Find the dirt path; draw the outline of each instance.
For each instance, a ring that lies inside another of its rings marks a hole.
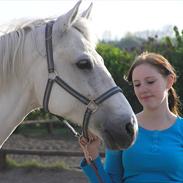
[[[59,170],[55,170],[37,169],[14,169],[12,170],[8,170],[0,172],[0,182],[3,183],[87,183],[87,182],[86,178],[82,172],[77,171]]]

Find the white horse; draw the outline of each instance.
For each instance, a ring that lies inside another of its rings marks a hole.
[[[95,50],[96,43],[93,41],[88,19],[91,11],[91,6],[80,15],[78,11],[81,1],[79,1],[69,12],[59,17],[52,22],[46,23],[44,20],[42,23],[34,22],[21,28],[15,30],[0,37],[0,145],[2,145],[18,125],[23,121],[24,117],[34,109],[43,107],[50,112],[82,126],[82,122],[85,129],[85,133],[87,133],[88,128],[103,140],[109,148],[114,149],[128,148],[134,142],[137,131],[137,122],[131,107],[119,88],[117,87],[110,74],[104,65],[103,59]],[[45,39],[45,28],[46,30],[47,37]],[[53,59],[47,58],[52,56]]]

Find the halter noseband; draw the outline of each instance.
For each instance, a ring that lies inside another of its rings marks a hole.
[[[51,21],[46,24],[45,35],[46,52],[47,58],[48,72],[49,74],[47,83],[44,95],[43,103],[43,107],[46,112],[49,112],[48,106],[49,102],[50,95],[51,93],[52,87],[55,82],[65,90],[80,101],[82,104],[86,105],[86,109],[83,120],[82,129],[82,135],[89,140],[88,131],[88,127],[90,118],[92,113],[94,113],[97,109],[99,104],[100,104],[107,99],[113,95],[119,92],[122,92],[122,89],[117,86],[114,87],[105,92],[97,98],[93,100],[90,99],[84,96],[78,92],[61,79],[57,74],[54,67],[53,51],[52,44],[52,28],[54,23],[55,22]],[[75,135],[76,136],[80,136],[72,127],[67,121],[65,121],[66,125],[70,128]],[[59,120],[65,119],[59,116],[55,115]]]

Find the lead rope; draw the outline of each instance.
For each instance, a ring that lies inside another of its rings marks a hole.
[[[96,176],[99,182],[100,183],[105,183],[102,179],[102,178],[99,174],[97,166],[96,166],[94,161],[93,160],[93,159],[90,154],[88,150],[88,145],[89,145],[91,141],[90,142],[90,139],[84,147],[85,155],[85,159],[87,159],[87,163],[88,163],[90,167],[91,165],[91,167],[95,173]],[[83,136],[79,137],[82,138],[82,137]]]
[[[88,151],[88,146],[90,143],[90,139],[89,139],[87,144],[84,146],[85,150],[85,155],[86,157],[89,161],[90,166],[91,166],[95,173],[97,177],[99,182],[101,183],[105,183],[104,182],[98,172],[98,170],[95,164],[94,163],[92,158]],[[76,137],[79,139],[82,138],[82,135],[73,128],[69,123],[70,122],[68,122],[63,118],[59,116],[56,116],[59,120],[64,122],[64,123],[71,131],[74,135]]]
[[[82,135],[73,128],[69,123],[69,122],[64,119],[64,118],[57,115],[53,115],[57,117],[59,121],[63,122],[70,130],[73,134],[73,135],[79,139]]]
[[[105,183],[102,179],[100,175],[99,174],[98,170],[93,160],[93,159],[88,151],[88,146],[90,143],[90,139],[87,144],[84,146],[85,150],[85,155],[86,157],[89,161],[89,165],[91,166],[95,173],[98,179],[99,183]],[[63,118],[59,116],[55,116],[66,125],[74,135],[76,137],[79,139],[83,137],[83,135],[82,135],[78,132],[70,125],[68,121],[67,121]],[[112,177],[110,176],[112,183],[114,182]]]

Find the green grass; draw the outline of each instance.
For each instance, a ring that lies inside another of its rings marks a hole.
[[[36,169],[34,168],[41,169],[69,169],[69,167],[62,161],[57,162],[52,164],[48,163],[50,164],[43,164],[35,160],[31,160],[22,162],[21,163],[17,162],[14,160],[8,157],[6,160],[7,166],[7,168],[11,169],[14,168],[21,168],[34,169],[32,168]]]

